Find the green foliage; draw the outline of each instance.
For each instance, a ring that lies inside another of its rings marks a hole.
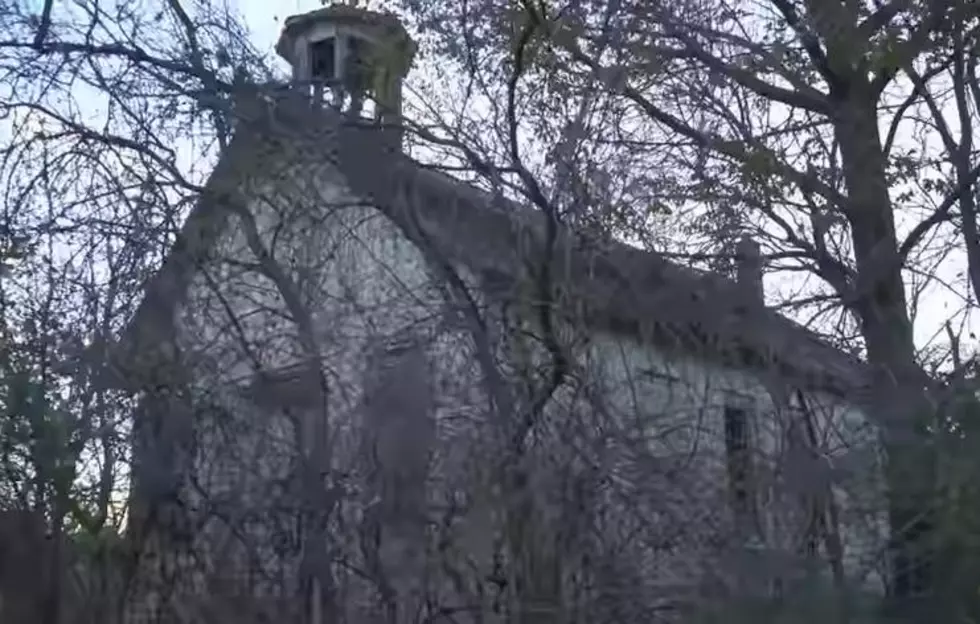
[[[939,507],[939,529],[936,536],[937,542],[936,555],[940,577],[940,590],[951,621],[980,621],[980,481],[977,477],[980,473],[980,402],[971,386],[957,389],[945,413],[944,427],[940,428],[937,437],[941,460]]]
[[[18,504],[36,509],[48,509],[54,500],[64,498],[70,491],[75,478],[75,453],[71,451],[72,427],[69,413],[60,406],[57,394],[49,381],[34,373],[24,347],[15,348],[8,343],[0,384],[0,444],[2,451],[3,488],[5,493],[14,500],[3,501],[6,506]]]

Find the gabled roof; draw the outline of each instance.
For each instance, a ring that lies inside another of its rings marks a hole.
[[[266,158],[302,166],[328,162],[342,174],[355,195],[368,199],[414,239],[450,261],[468,267],[499,298],[516,297],[527,275],[528,263],[542,262],[545,254],[545,221],[542,213],[508,202],[496,201],[478,189],[424,167],[397,151],[384,131],[359,125],[333,111],[313,108],[306,98],[282,95],[271,100],[257,99],[239,108],[240,125],[233,142],[222,157],[163,267],[147,284],[145,298],[123,339],[123,353],[146,353],[148,345],[161,339],[195,272],[223,230],[228,214],[220,204],[236,191],[239,179],[261,172]],[[587,241],[560,227],[552,259],[553,274],[564,291],[563,302],[587,323],[672,347],[711,355],[732,365],[753,366],[796,387],[824,390],[850,396],[866,389],[866,365],[821,340],[813,333],[747,296],[745,288],[722,276],[686,269],[657,254],[614,242]],[[127,360],[125,369],[138,368]]]

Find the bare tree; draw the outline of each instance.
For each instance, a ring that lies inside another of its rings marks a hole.
[[[219,112],[232,82],[231,56],[244,68],[257,57],[239,46],[242,32],[219,12],[203,7],[192,24],[176,3],[167,10],[109,13],[98,3],[50,3],[38,6],[6,1],[0,8],[5,36],[0,46],[4,77],[2,182],[5,196],[3,234],[5,264],[2,281],[4,423],[3,510],[15,516],[29,511],[53,541],[40,554],[58,574],[22,580],[33,587],[45,611],[32,614],[32,621],[107,620],[117,613],[120,582],[128,561],[120,536],[127,518],[130,442],[134,402],[105,384],[110,372],[106,356],[117,334],[139,301],[141,283],[156,269],[202,173],[176,137],[191,137],[205,156],[221,125]]]
[[[968,2],[831,3],[775,2],[752,3],[547,2],[401,3],[428,33],[460,95],[473,105],[452,119],[430,115],[446,137],[488,156],[478,169],[494,184],[504,180],[547,212],[537,188],[564,195],[565,220],[577,224],[583,210],[596,214],[607,230],[639,239],[650,225],[648,206],[670,206],[688,237],[686,254],[698,261],[728,255],[738,237],[749,232],[765,244],[771,268],[816,276],[793,306],[811,310],[816,321],[839,315],[840,345],[864,352],[877,377],[862,402],[879,423],[887,445],[895,566],[891,590],[899,600],[920,585],[936,586],[921,564],[937,496],[929,432],[946,398],[925,372],[913,339],[916,298],[928,283],[935,289],[939,271],[977,253],[971,223],[978,170],[971,137],[973,72],[967,42],[976,40],[976,16]],[[938,132],[942,148],[930,151],[901,139],[906,134],[919,138]],[[967,282],[949,286],[968,311],[977,290]],[[955,104],[946,106],[938,92],[948,89]],[[690,243],[709,245],[689,252]]]
[[[888,444],[891,523],[897,558],[917,558],[937,484],[926,438],[945,396],[916,353],[906,274],[931,275],[953,250],[975,257],[972,201],[977,174],[968,119],[975,106],[974,17],[968,3],[798,4],[579,2],[561,8],[538,2],[404,3],[459,80],[456,107],[441,107],[439,91],[424,90],[408,123],[412,142],[491,191],[484,199],[532,225],[534,245],[515,251],[528,275],[511,311],[491,306],[426,224],[399,208],[407,200],[376,180],[378,151],[335,164],[316,129],[327,117],[300,117],[284,136],[250,138],[251,103],[269,96],[275,77],[229,9],[174,0],[159,8],[107,8],[97,2],[0,5],[4,125],[5,256],[25,256],[2,277],[9,349],[4,380],[11,430],[4,432],[4,496],[12,506],[41,511],[53,531],[98,538],[117,517],[131,430],[141,459],[132,467],[140,504],[127,512],[127,546],[119,558],[93,557],[85,569],[156,585],[124,588],[129,619],[157,609],[177,618],[262,617],[436,622],[456,618],[595,622],[678,617],[698,602],[681,589],[749,564],[781,582],[810,563],[807,544],[819,543],[833,572],[835,616],[849,618],[855,592],[844,570],[852,538],[842,527],[873,523],[882,506],[844,512],[837,500],[861,468],[829,469],[825,457],[868,458],[874,444],[835,434],[835,420],[798,401],[806,431],[778,432],[754,479],[787,497],[786,541],[799,540],[799,562],[750,561],[727,517],[726,473],[744,479],[745,465],[722,470],[716,434],[689,406],[715,391],[694,384],[667,398],[642,384],[646,373],[670,377],[658,362],[596,357],[555,259],[583,239],[601,256],[618,237],[727,267],[746,232],[763,241],[771,267],[811,273],[822,281],[804,299],[824,319],[835,304],[839,344],[864,352],[879,376],[859,399],[880,425]],[[139,367],[139,409],[104,388],[113,371],[105,348],[134,315],[165,317],[159,358]],[[878,126],[896,87],[907,87],[891,128],[924,126],[910,112],[926,110],[943,141],[940,155],[915,156]],[[173,245],[190,260],[191,299],[180,279],[140,302],[141,288]],[[406,196],[451,187],[394,159],[384,163]],[[886,576],[900,599],[913,581],[934,582],[901,566]],[[393,430],[382,421],[393,405],[413,414],[439,413]],[[338,166],[357,197],[338,197],[319,183],[331,173]],[[950,114],[933,91],[949,75],[957,111]],[[365,353],[366,373],[327,353]],[[182,223],[192,205],[212,207],[200,222]],[[925,213],[900,239],[897,218]],[[39,414],[32,396],[38,386],[48,402]],[[398,283],[418,263],[421,282]],[[676,578],[666,587],[657,571],[669,566]],[[82,593],[118,594],[90,582]],[[751,524],[754,514],[739,507],[738,521]],[[387,285],[366,297],[362,283]],[[692,252],[674,233],[702,245]],[[881,552],[861,565],[880,568]],[[403,237],[418,253],[398,252]],[[512,201],[539,209],[525,216]]]

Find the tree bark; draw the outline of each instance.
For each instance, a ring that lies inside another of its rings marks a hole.
[[[918,365],[899,258],[893,208],[889,197],[884,158],[877,122],[876,98],[865,81],[859,84],[852,84],[847,98],[840,100],[834,120],[835,130],[839,142],[848,201],[845,207],[857,266],[856,301],[869,362],[873,370],[872,388],[867,405],[881,426],[887,461],[887,481],[891,535],[892,576],[889,589],[893,604],[907,613],[908,602],[915,594],[930,595],[932,588],[928,565],[922,565],[932,524],[929,511],[934,491],[934,472],[927,429],[931,409],[928,378]]]

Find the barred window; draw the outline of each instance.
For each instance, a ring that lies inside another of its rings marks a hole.
[[[753,521],[755,515],[754,502],[755,498],[752,469],[750,424],[748,410],[743,406],[726,405],[723,410],[725,443],[730,492],[734,515],[738,525],[745,526]]]

